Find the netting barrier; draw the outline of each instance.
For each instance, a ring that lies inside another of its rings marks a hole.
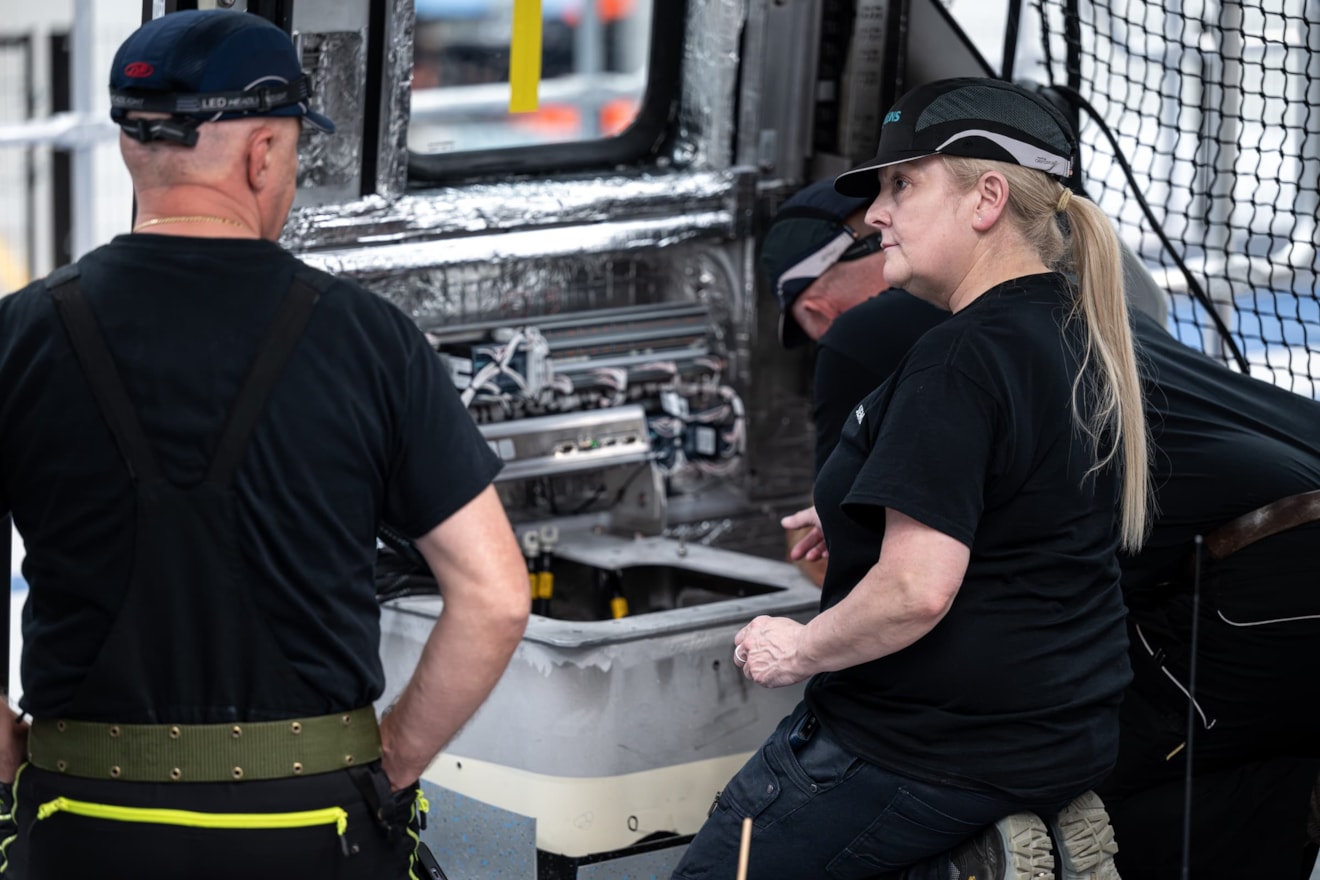
[[[1032,0],[1022,19],[1022,47],[1038,39],[1037,51],[1023,53],[1013,77],[1075,90],[1081,127],[1083,182],[1086,191],[1115,221],[1121,238],[1135,250],[1170,297],[1170,329],[1185,342],[1255,376],[1309,396],[1320,396],[1320,300],[1317,296],[1317,213],[1320,209],[1320,0],[1248,0],[1244,2],[1112,0]]]

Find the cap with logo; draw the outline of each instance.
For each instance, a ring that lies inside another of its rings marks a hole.
[[[941,80],[915,88],[901,97],[884,118],[876,158],[835,178],[834,188],[849,197],[873,198],[880,192],[877,169],[938,154],[1009,162],[1061,177],[1070,175],[1076,144],[1072,126],[1059,110],[1039,96],[1009,82],[983,78],[966,77]]]
[[[846,223],[848,217],[867,207],[867,200],[843,195],[835,191],[832,181],[827,179],[805,187],[784,202],[772,221],[761,246],[760,267],[764,277],[773,288],[781,312],[779,328],[780,341],[786,347],[793,347],[807,341],[807,336],[792,315],[791,308],[797,299],[816,279],[837,262],[859,258],[879,250],[879,233],[859,237]]]
[[[128,37],[116,53],[110,74],[111,116],[131,136],[141,140],[171,140],[189,145],[196,143],[196,127],[203,122],[261,116],[300,117],[320,132],[334,132],[334,122],[309,107],[312,90],[292,40],[280,27],[255,14],[223,10],[185,10],[164,15],[146,23]],[[170,114],[167,120],[127,119],[132,111]]]

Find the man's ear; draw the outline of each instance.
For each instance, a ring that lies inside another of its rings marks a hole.
[[[794,306],[803,312],[809,315],[813,315],[824,316],[828,315],[828,310],[826,298],[818,295],[812,295],[808,291],[804,291],[795,302]]]
[[[1010,192],[1008,180],[1000,171],[991,170],[982,174],[972,189],[975,199],[973,226],[978,232],[984,232],[992,227],[1007,207]]]
[[[275,134],[269,126],[262,125],[253,129],[248,137],[246,153],[248,185],[252,190],[259,191],[265,188],[269,182],[272,146]]]

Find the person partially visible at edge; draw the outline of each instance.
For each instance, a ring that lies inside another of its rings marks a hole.
[[[1102,806],[1091,790],[1115,764],[1120,696],[1131,677],[1116,551],[1140,546],[1146,531],[1148,489],[1145,427],[1115,234],[1099,208],[1063,187],[1076,148],[1070,125],[1055,109],[1021,87],[986,79],[962,78],[924,85],[906,94],[885,116],[877,158],[835,180],[841,193],[874,199],[866,219],[884,234],[885,280],[953,313],[921,337],[890,380],[860,403],[815,484],[816,505],[785,524],[816,526],[794,553],[829,559],[819,614],[805,625],[785,618],[757,617],[735,636],[734,659],[751,681],[771,688],[808,680],[805,699],[728,784],[675,871],[675,878],[721,878],[735,870],[742,818],[752,817],[749,877],[1028,877],[1049,869],[1064,878],[1113,878],[1116,846]]]
[[[490,693],[519,642],[529,614],[525,568],[492,480],[500,467],[468,416],[435,352],[405,314],[356,283],[311,269],[277,244],[294,196],[301,128],[334,131],[331,122],[308,107],[309,90],[290,37],[257,15],[216,10],[171,13],[145,24],[119,48],[111,72],[112,113],[139,208],[134,230],[0,302],[0,510],[11,512],[26,545],[21,707],[32,723],[3,725],[0,780],[14,782],[14,823],[3,846],[5,877],[64,880],[87,872],[134,878],[408,878],[416,853],[418,776]],[[412,537],[436,577],[445,602],[410,680],[379,726],[373,706],[384,687],[374,573],[377,531],[383,520]]]
[[[877,331],[919,335],[948,314],[900,289],[889,288],[883,275],[882,235],[864,220],[870,201],[837,193],[830,178],[807,185],[785,201],[777,211],[762,240],[759,267],[763,278],[774,292],[780,309],[779,338],[784,348],[791,349],[814,342],[812,409],[815,438],[814,478],[833,449],[848,414],[857,403],[893,372],[902,353],[875,343]],[[825,560],[796,560],[796,564],[819,587],[824,580]],[[807,527],[786,532],[787,547],[792,548],[806,533]],[[846,313],[848,321],[836,321]]]
[[[1143,372],[1154,453],[1151,468],[1158,514],[1149,540],[1139,553],[1121,558],[1134,679],[1122,703],[1119,761],[1100,788],[1122,847],[1117,863],[1125,880],[1161,880],[1178,875],[1183,865],[1187,765],[1193,765],[1188,873],[1199,880],[1238,880],[1245,877],[1308,878],[1316,861],[1315,846],[1306,847],[1306,821],[1320,765],[1320,703],[1313,698],[1320,673],[1320,595],[1316,589],[1316,548],[1320,546],[1320,402],[1239,373],[1182,344],[1144,315],[1133,322],[1143,349]],[[1196,537],[1203,539],[1198,563]]]

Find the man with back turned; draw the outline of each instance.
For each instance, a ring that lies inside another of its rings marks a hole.
[[[491,482],[500,465],[471,423],[434,351],[406,316],[356,283],[310,269],[277,244],[295,193],[300,130],[334,128],[309,106],[310,88],[288,34],[254,14],[188,10],[147,22],[120,47],[111,70],[112,113],[139,207],[134,230],[0,302],[0,509],[11,512],[26,547],[22,710],[33,720],[0,725],[0,782],[14,780],[16,837],[4,843],[5,875],[36,879],[79,876],[93,853],[102,877],[408,877],[415,855],[419,775],[496,684],[525,627],[529,602],[521,556]],[[384,520],[415,539],[440,585],[445,604],[409,685],[379,725],[373,706],[384,686],[374,576],[375,534]]]

